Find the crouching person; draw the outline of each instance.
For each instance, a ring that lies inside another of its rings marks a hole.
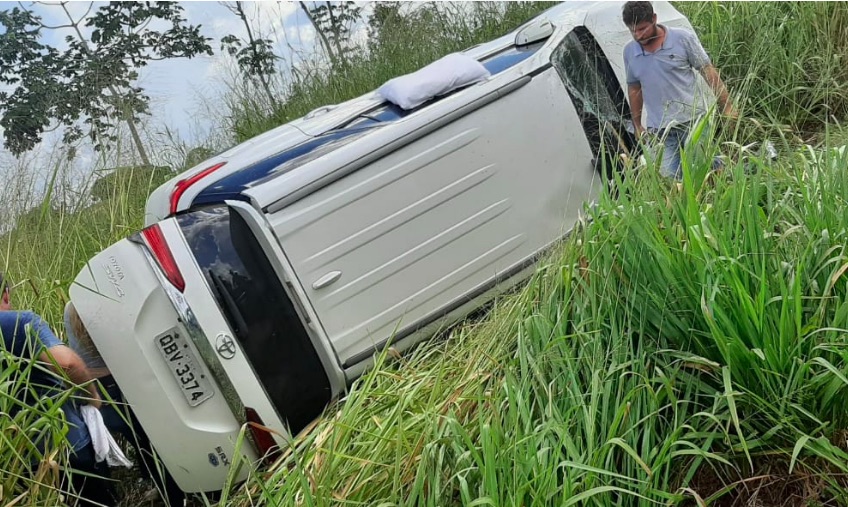
[[[40,361],[45,367],[31,369],[28,382],[38,397],[51,397],[59,395],[67,390],[62,379],[66,377],[76,385],[86,385],[89,393],[84,401],[99,409],[101,400],[91,375],[82,359],[60,341],[41,317],[30,311],[17,311],[12,309],[10,289],[4,277],[0,273],[0,332],[3,338],[4,349],[13,356],[25,361]],[[74,494],[80,497],[80,505],[112,505],[116,504],[114,482],[110,480],[108,466],[96,462],[92,442],[87,428],[80,413],[80,406],[76,400],[70,398],[60,406],[68,425],[67,440],[71,448],[69,464],[72,471],[70,475]],[[43,452],[43,442],[37,442]],[[36,399],[23,402],[35,403]]]

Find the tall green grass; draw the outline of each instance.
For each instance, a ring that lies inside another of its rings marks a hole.
[[[16,217],[15,227],[0,236],[0,269],[12,284],[13,308],[34,310],[45,318],[59,337],[64,336],[62,313],[68,298],[67,291],[73,279],[91,257],[104,248],[141,228],[146,197],[161,181],[161,176],[143,168],[124,168],[99,189],[98,199],[85,198],[76,202],[66,202],[57,195],[59,185],[49,186],[41,204]],[[59,491],[60,469],[66,465],[69,448],[64,438],[68,426],[59,407],[76,391],[72,387],[53,398],[39,398],[33,395],[28,375],[32,369],[46,367],[27,360],[13,357],[3,349],[0,375],[0,505],[35,505],[54,506],[66,502],[73,505],[73,493]],[[10,203],[16,196],[32,201],[35,196],[20,195],[20,189],[10,186],[3,189],[2,199]],[[47,181],[59,182],[64,178],[63,167],[55,165],[46,176]],[[22,407],[25,400],[36,404]],[[44,447],[35,446],[36,441],[42,442]]]
[[[712,189],[693,176],[680,196],[668,205],[661,192],[637,192],[616,202],[628,217],[625,222],[610,215],[596,216],[596,227],[604,227],[604,243],[588,242],[584,249],[591,266],[598,265],[610,289],[603,297],[630,312],[651,331],[645,335],[663,346],[692,352],[723,367],[735,384],[751,391],[750,401],[768,426],[778,419],[788,428],[807,432],[829,426],[843,429],[848,421],[845,409],[848,383],[840,372],[846,371],[843,330],[848,328],[845,269],[847,258],[844,239],[846,222],[843,171],[848,162],[843,152],[826,151],[821,157],[799,153],[783,175],[766,167],[758,177],[741,178],[741,168],[730,182],[722,180]]]
[[[37,308],[50,322],[61,322],[62,309],[67,299],[67,288],[84,264],[97,252],[141,228],[147,196],[171,174],[155,173],[145,168],[124,167],[104,185],[98,185],[99,191],[95,197],[85,194],[77,202],[58,202],[56,196],[50,189],[39,199],[41,203],[15,218],[15,228],[0,236],[0,269],[10,277],[14,284],[14,301],[16,306]],[[52,180],[60,177],[63,167],[56,165],[47,177]],[[4,191],[3,199],[10,199]]]
[[[848,108],[848,5],[841,2],[675,2],[674,6],[687,16],[746,116],[758,119],[760,123],[787,125],[792,133],[805,140],[819,139],[822,122],[845,121]]]
[[[425,348],[398,367],[379,368],[356,386],[347,400],[309,432],[271,475],[257,478],[244,490],[243,501],[308,504],[454,504],[497,505],[586,503],[600,505],[684,502],[686,496],[708,503],[724,495],[743,497],[756,470],[787,483],[815,476],[816,489],[783,498],[794,503],[844,501],[846,402],[845,306],[844,201],[846,160],[840,152],[797,149],[807,139],[823,139],[827,123],[846,119],[846,8],[838,3],[680,3],[722,73],[745,117],[737,129],[692,150],[687,159],[687,179],[681,192],[648,173],[619,187],[620,201],[604,197],[589,213],[593,221],[571,239],[562,256],[543,268],[521,297],[506,301],[486,325],[456,332],[446,344],[433,345],[447,360]],[[736,160],[740,146],[768,137],[779,140],[785,159],[776,167],[751,159],[760,172],[752,177],[733,163],[717,182],[706,177],[710,156],[719,146]],[[638,422],[619,435],[623,421]],[[314,81],[320,90],[334,89],[326,82]]]
[[[59,503],[59,463],[64,462],[67,444],[64,438],[67,428],[61,409],[61,403],[69,399],[70,391],[53,398],[38,398],[29,380],[30,373],[36,368],[44,367],[28,361],[22,361],[2,349],[0,356],[3,366],[0,370],[0,411],[3,419],[2,430],[0,437],[0,462],[2,466],[0,477],[0,500],[5,505],[55,505]]]
[[[368,49],[362,48],[349,54],[343,69],[334,69],[311,58],[293,70],[290,77],[276,79],[276,87],[285,99],[274,106],[269,105],[263,96],[256,93],[245,81],[233,80],[224,99],[228,111],[226,123],[239,143],[270,129],[298,118],[321,106],[342,102],[373,91],[391,78],[414,71],[449,53],[463,50],[506,34],[555,3],[542,1],[522,1],[518,2],[423,2],[411,10],[409,5],[400,4],[402,14],[388,17],[378,39],[371,38]]]
[[[716,420],[695,415],[703,407],[693,383],[681,390],[673,386],[681,370],[645,348],[631,346],[630,337],[620,332],[611,340],[595,330],[594,319],[587,314],[582,322],[569,321],[562,313],[562,299],[573,300],[579,287],[577,270],[563,270],[559,263],[544,267],[523,294],[501,302],[493,317],[482,324],[456,331],[446,343],[436,343],[395,364],[381,366],[362,380],[338,411],[328,416],[270,473],[245,487],[260,503],[274,505],[573,505],[578,504],[609,505],[612,498],[626,498],[636,503],[679,499],[675,456],[692,455],[692,462],[712,458],[700,449],[706,441],[726,435]]]

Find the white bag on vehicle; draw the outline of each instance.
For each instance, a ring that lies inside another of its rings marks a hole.
[[[406,110],[414,108],[435,97],[482,80],[490,76],[489,71],[477,60],[467,55],[460,53],[452,53],[426,66],[415,72],[394,78],[383,84],[377,91],[378,95],[385,100],[393,103]]]

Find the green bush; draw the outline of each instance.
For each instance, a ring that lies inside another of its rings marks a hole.
[[[756,118],[762,122],[788,124],[803,138],[808,139],[820,133],[823,122],[844,121],[848,115],[848,5],[841,2],[679,2],[674,5],[688,17],[729,87],[739,101],[745,115]]]

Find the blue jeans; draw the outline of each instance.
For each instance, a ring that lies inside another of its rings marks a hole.
[[[649,129],[649,133],[659,142],[653,144],[651,148],[652,154],[656,157],[661,154],[660,172],[662,176],[678,180],[682,180],[682,166],[681,151],[685,145],[690,132],[688,125],[679,125],[663,129]],[[713,160],[712,169],[717,170],[723,166],[723,162],[720,157],[716,156]]]

